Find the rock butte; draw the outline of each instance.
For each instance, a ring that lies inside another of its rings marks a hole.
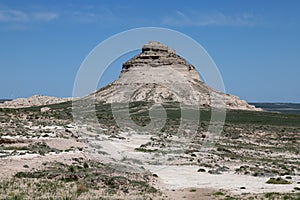
[[[222,93],[211,88],[201,81],[199,75],[194,66],[190,64],[183,58],[175,53],[176,51],[159,42],[150,42],[142,47],[142,52],[123,64],[121,73],[118,79],[105,87],[98,90],[87,97],[88,98],[95,98],[96,102],[103,102],[107,103],[120,102],[120,103],[140,101],[152,101],[158,103],[176,101],[188,104],[204,106],[218,106],[218,101],[223,101],[227,108],[231,109],[252,110],[260,110],[235,96]]]

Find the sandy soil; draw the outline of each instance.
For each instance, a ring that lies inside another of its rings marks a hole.
[[[268,177],[257,177],[227,173],[216,175],[205,173],[197,172],[198,168],[197,166],[146,166],[146,168],[157,174],[161,180],[161,187],[168,189],[200,188],[213,188],[217,190],[222,189],[230,192],[234,194],[251,193],[281,192],[291,192],[293,188],[297,186],[297,182],[300,181],[300,177],[293,177],[293,183],[291,184],[282,185],[266,184]],[[244,186],[247,189],[239,189]]]
[[[0,161],[0,169],[1,167],[0,179],[9,178],[11,177],[18,172],[23,171],[38,170],[42,168],[43,167],[43,163],[48,162],[63,162],[69,164],[73,163],[72,162],[72,158],[73,158],[85,157],[86,155],[81,152],[77,151],[78,152],[63,152],[59,154],[53,154],[51,153],[44,156],[42,156],[38,154],[33,154],[18,156],[14,156],[7,158],[1,158]],[[29,168],[24,168],[24,164],[29,166]]]
[[[211,200],[215,198],[210,195],[215,191],[214,189],[206,188],[205,189],[199,188],[187,188],[183,189],[179,189],[175,190],[176,189],[171,189],[163,190],[164,194],[170,199],[175,200],[183,199],[188,200],[200,200],[198,199],[205,200]]]
[[[107,138],[97,142],[100,147],[101,145],[101,150],[107,153],[107,157],[113,158],[118,161],[125,157],[126,159],[139,160],[144,168],[151,171],[152,173],[157,174],[160,179],[160,183],[156,186],[166,191],[175,189],[181,196],[183,190],[187,188],[196,188],[200,190],[196,194],[208,188],[213,188],[216,190],[225,190],[233,194],[252,193],[254,194],[272,192],[291,192],[296,187],[300,185],[296,183],[300,181],[300,176],[292,176],[292,184],[282,185],[266,184],[266,181],[271,177],[258,177],[235,174],[232,172],[226,172],[216,175],[213,174],[197,172],[200,166],[190,166],[186,165],[182,166],[176,165],[146,165],[147,161],[158,155],[141,152],[136,152],[135,149],[141,145],[147,143],[150,139],[151,135],[123,134],[124,139],[122,140],[113,138],[109,139]],[[241,189],[242,186],[246,189]],[[159,157],[155,159],[159,160]]]

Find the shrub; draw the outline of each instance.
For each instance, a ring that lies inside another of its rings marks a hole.
[[[280,177],[276,178],[271,178],[265,183],[270,184],[290,184],[292,183]]]

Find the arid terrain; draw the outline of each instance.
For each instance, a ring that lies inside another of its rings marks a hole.
[[[142,52],[123,64],[122,70],[118,79],[112,83],[82,98],[57,98],[38,95],[28,98],[23,98],[5,102],[0,104],[0,163],[1,169],[0,198],[7,199],[197,199],[300,199],[300,115],[268,112],[249,104],[235,96],[216,91],[203,83],[194,67],[172,49],[158,42],[150,42],[142,47]]]
[[[300,200],[300,6],[300,0],[257,0],[245,1],[231,0],[171,1],[153,0],[149,1],[97,0],[0,0],[0,200]]]
[[[254,111],[228,110],[225,124],[221,136],[217,138],[212,146],[206,148],[202,148],[203,143],[208,135],[207,129],[210,118],[210,109],[203,107],[201,111],[201,121],[197,133],[192,140],[186,140],[175,134],[178,127],[180,115],[180,110],[177,104],[165,105],[168,115],[168,120],[162,131],[142,134],[129,130],[125,131],[120,129],[113,119],[110,104],[100,104],[96,106],[99,124],[95,126],[88,122],[88,117],[93,111],[85,111],[86,124],[74,124],[72,117],[72,102],[48,105],[46,110],[41,106],[14,109],[10,108],[0,108],[1,175],[0,194],[1,199],[300,199],[300,160],[299,151],[300,129],[300,115]],[[131,117],[138,124],[145,124],[149,123],[147,108],[148,103],[142,102],[137,102],[130,105]]]

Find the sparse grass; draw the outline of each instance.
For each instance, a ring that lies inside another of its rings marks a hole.
[[[120,192],[127,193],[129,189],[132,195],[145,195],[145,196],[158,193],[159,191],[144,180],[149,180],[152,174],[142,173],[124,172],[98,162],[91,161],[87,161],[80,159],[75,159],[74,165],[68,165],[61,163],[47,163],[45,169],[36,171],[24,172],[18,172],[13,179],[1,182],[0,185],[0,198],[6,196],[7,192],[13,192],[13,196],[21,196],[25,199],[32,199],[44,197],[58,199],[60,199],[62,194],[67,197],[72,199],[76,199],[79,197],[87,195],[91,197],[96,196],[94,199],[99,199],[108,195],[116,195]]]

